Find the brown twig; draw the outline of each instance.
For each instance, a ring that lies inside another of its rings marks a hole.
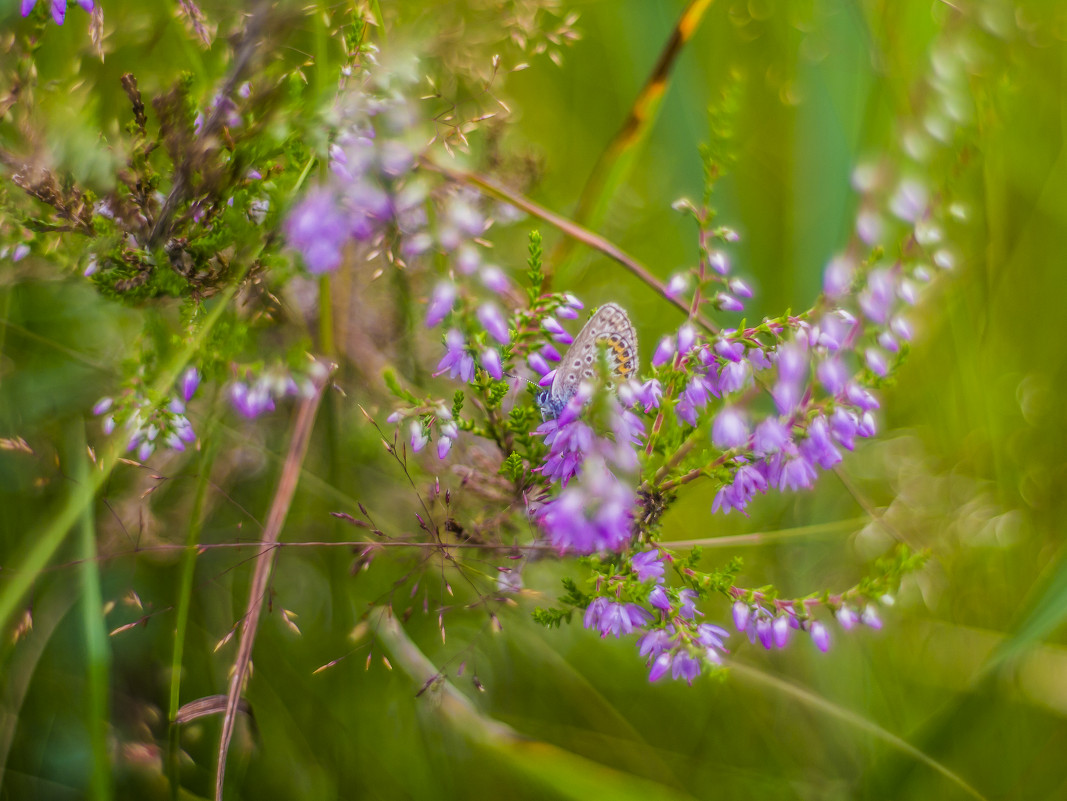
[[[266,594],[267,584],[270,575],[278,540],[298,482],[302,463],[306,455],[316,414],[327,381],[317,388],[313,396],[302,401],[298,409],[292,435],[276,493],[266,521],[253,575],[247,610],[242,624],[239,644],[227,697],[226,709],[220,738],[215,797],[217,801],[222,801],[226,759],[240,705],[242,690],[250,665],[253,645]]]

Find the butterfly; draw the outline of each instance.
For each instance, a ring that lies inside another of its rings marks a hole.
[[[538,395],[537,402],[545,419],[553,419],[557,417],[569,401],[577,392],[582,381],[594,380],[596,374],[600,346],[604,344],[608,359],[608,365],[613,376],[624,379],[636,374],[638,367],[637,339],[635,330],[625,311],[616,303],[607,303],[600,307],[583,327],[564,356],[555,374],[550,388]]]

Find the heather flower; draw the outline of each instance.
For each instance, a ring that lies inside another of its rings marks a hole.
[[[709,256],[709,263],[713,270],[721,275],[725,275],[729,272],[730,268],[729,262],[727,257],[722,251],[714,251]]]
[[[606,598],[595,598],[586,610],[583,621],[585,628],[598,630],[603,638],[610,634],[618,638],[644,626],[652,620],[651,613],[636,604],[614,602]]]
[[[200,376],[198,371],[195,367],[189,366],[183,374],[180,384],[182,396],[187,403],[193,397],[200,383]]]
[[[732,606],[732,614],[735,627],[737,631],[742,632],[746,631],[750,619],[751,611],[749,605],[738,599]]]
[[[895,283],[889,270],[884,268],[878,268],[871,271],[867,278],[867,286],[859,295],[857,300],[865,316],[873,322],[883,325],[887,320],[893,302],[895,291]]]
[[[662,628],[652,629],[644,634],[638,641],[638,652],[640,656],[656,659],[662,654],[672,648],[674,631],[673,625]]]
[[[113,406],[113,398],[109,397],[103,397],[92,408],[92,413],[95,415],[101,415],[108,411]]]
[[[632,511],[636,499],[633,490],[617,479],[609,470],[601,457],[591,456],[584,459],[580,479],[564,488],[558,497],[544,504],[537,521],[556,548],[562,553],[590,554],[600,551],[620,551],[631,537]]]
[[[698,612],[695,605],[695,601],[697,596],[694,590],[686,588],[678,592],[679,605],[678,615],[688,620],[693,620]]]
[[[561,361],[562,357],[558,350],[550,343],[545,343],[539,350],[540,353],[546,361],[553,362],[557,362]]]
[[[718,385],[719,392],[723,395],[738,392],[746,386],[751,376],[750,367],[747,361],[736,362],[730,361],[723,366],[719,374]]]
[[[660,341],[653,355],[652,364],[655,368],[661,366],[670,362],[675,353],[675,338],[670,336],[664,336]]]
[[[487,265],[480,270],[480,275],[483,285],[495,293],[502,295],[506,293],[510,288],[510,281],[500,268],[492,265]]]
[[[842,460],[841,454],[834,446],[829,425],[827,423],[825,417],[819,415],[810,422],[807,431],[808,436],[797,444],[797,448],[805,459],[824,468],[828,469]]]
[[[727,283],[727,287],[734,295],[745,298],[752,298],[754,295],[753,291],[747,283],[741,279],[736,277],[730,279]]]
[[[787,489],[794,490],[811,488],[817,477],[817,473],[811,463],[804,457],[798,454],[794,456],[787,456],[781,463],[780,471],[775,486],[780,490]]]
[[[343,248],[349,233],[348,221],[338,206],[337,199],[329,189],[317,188],[309,192],[298,204],[286,221],[285,232],[289,245],[301,253],[308,270],[314,275],[335,270],[341,262]]]
[[[853,610],[846,606],[841,606],[835,613],[836,618],[843,629],[848,630],[852,629],[858,622],[857,616]]]
[[[450,281],[442,281],[435,287],[428,306],[425,323],[427,327],[433,327],[439,324],[452,310],[456,296],[456,286]]]
[[[498,381],[503,379],[503,369],[500,356],[496,349],[491,347],[483,350],[480,359],[482,366],[491,377]]]
[[[752,449],[757,456],[764,456],[776,453],[791,441],[789,430],[781,422],[778,418],[773,416],[766,418],[757,425],[753,436]]]
[[[831,357],[820,362],[816,368],[816,376],[829,395],[836,396],[844,390],[848,380],[848,374],[843,362],[838,357]]]
[[[673,654],[670,652],[663,652],[656,657],[651,668],[649,676],[650,682],[654,682],[666,674],[671,667],[673,660]]]
[[[877,341],[879,345],[885,350],[894,353],[899,351],[899,345],[896,339],[890,331],[884,331],[879,334]]]
[[[552,316],[548,316],[543,319],[542,325],[545,331],[549,333],[556,341],[568,345],[573,343],[573,338]]]
[[[53,19],[57,25],[62,25],[64,21],[68,3],[67,0],[51,0],[50,5]],[[36,5],[36,0],[22,0],[21,5],[21,15],[26,18]],[[77,4],[86,12],[91,12],[94,8],[94,4],[93,0],[77,0]]]
[[[635,394],[635,398],[636,402],[642,405],[646,414],[653,408],[659,408],[663,390],[661,384],[658,379],[651,379],[644,383]]]
[[[410,424],[409,428],[410,438],[410,443],[412,451],[418,453],[428,444],[429,439],[421,422],[417,420],[413,420]]]
[[[659,583],[664,579],[665,568],[659,550],[654,548],[631,556],[631,566],[637,575],[638,581],[644,582],[654,579]]]
[[[876,630],[882,628],[882,622],[875,608],[871,605],[867,605],[861,615],[860,621],[865,625]]]
[[[823,291],[829,298],[838,298],[850,291],[854,268],[850,260],[844,256],[836,256],[829,263],[824,270]]]
[[[884,353],[877,348],[866,348],[864,355],[865,361],[869,369],[878,376],[885,376],[888,372],[888,365]]]
[[[446,353],[437,366],[437,371],[434,375],[439,375],[447,370],[451,378],[459,378],[464,384],[473,380],[475,373],[475,365],[473,357],[468,353],[463,335],[456,329],[450,329],[445,336]]]
[[[664,612],[668,612],[671,606],[669,598],[665,590],[662,585],[658,585],[650,592],[648,600],[651,606]]]
[[[789,618],[786,616],[777,616],[772,623],[772,630],[774,645],[779,648],[784,648],[788,642],[790,630]]]
[[[830,648],[830,635],[828,630],[825,625],[817,621],[811,624],[810,632],[812,640],[820,651],[825,653]]]
[[[720,310],[732,312],[739,312],[744,310],[743,304],[736,298],[724,292],[720,292],[715,297],[713,301],[714,305]]]
[[[723,450],[740,447],[747,441],[749,434],[747,425],[742,414],[733,407],[726,407],[716,416],[712,428],[712,441],[715,446]]]
[[[683,678],[691,685],[693,680],[701,673],[701,666],[700,661],[694,658],[685,651],[679,651],[675,654],[671,668],[672,678],[676,679]]]
[[[477,311],[476,316],[489,334],[501,344],[507,344],[510,339],[507,322],[498,307],[491,303],[483,303]]]
[[[536,375],[544,376],[553,371],[549,364],[545,360],[541,353],[534,351],[527,356],[527,364]]]
[[[738,363],[742,361],[745,355],[745,347],[743,342],[722,338],[718,338],[714,344],[714,349],[716,353],[731,362]]]
[[[667,284],[665,293],[669,298],[676,299],[688,289],[689,281],[688,276],[683,273],[677,273],[672,275]]]
[[[691,324],[687,323],[678,328],[677,339],[678,352],[683,354],[689,351],[693,346],[696,340],[696,330]]]

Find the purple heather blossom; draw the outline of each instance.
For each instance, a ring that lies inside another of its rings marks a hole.
[[[53,19],[57,25],[62,25],[64,21],[68,3],[67,0],[51,0],[50,5]],[[36,0],[22,0],[21,5],[21,15],[26,18],[36,5]],[[86,12],[91,12],[94,6],[93,0],[77,0],[77,4]]]
[[[669,598],[665,590],[662,585],[658,585],[650,592],[648,600],[651,606],[664,612],[669,611],[671,606]]]
[[[644,582],[653,579],[661,584],[664,578],[665,568],[659,550],[654,548],[631,556],[631,566],[637,575],[638,581]]]
[[[850,451],[854,449],[854,437],[857,432],[859,422],[857,417],[854,413],[838,406],[830,416],[830,430],[833,437],[837,442]]]
[[[450,281],[442,281],[435,287],[428,305],[425,323],[427,327],[435,327],[451,312],[456,298],[456,286]]]
[[[729,261],[725,253],[718,251],[713,251],[709,256],[709,263],[713,270],[721,275],[726,275],[730,269]]]
[[[539,376],[544,376],[553,371],[549,364],[545,360],[541,353],[537,352],[532,352],[527,357],[527,363],[531,369]]]
[[[848,402],[864,411],[872,411],[879,408],[879,403],[870,392],[855,382],[850,382],[846,388],[845,394]]]
[[[697,596],[696,592],[687,588],[679,591],[678,596],[680,607],[679,605],[678,615],[687,620],[693,620],[698,613],[695,604]]]
[[[830,428],[824,416],[818,415],[810,422],[807,432],[808,436],[797,444],[798,449],[805,459],[824,468],[828,469],[842,460],[842,456],[833,444]]]
[[[541,324],[544,330],[550,334],[554,340],[568,345],[573,343],[573,338],[558,322],[554,317],[546,316]]]
[[[842,628],[846,630],[852,629],[858,623],[858,618],[853,610],[846,606],[841,606],[835,613],[838,621]]]
[[[679,650],[675,655],[671,668],[672,678],[676,679],[683,678],[691,685],[693,680],[698,677],[701,671],[701,665],[700,661],[691,656],[687,651]]]
[[[899,184],[894,195],[890,198],[889,206],[894,215],[903,220],[914,223],[924,214],[927,203],[927,192],[925,186],[915,179],[904,179]]]
[[[744,343],[736,340],[732,340],[725,338],[718,338],[714,344],[714,351],[719,355],[731,362],[739,363],[744,359],[745,353],[745,347]]]
[[[832,357],[820,362],[816,368],[816,376],[829,395],[837,396],[844,390],[848,380],[848,374],[843,362],[838,357]]]
[[[779,490],[789,489],[794,490],[811,488],[817,478],[817,474],[813,465],[804,456],[797,454],[793,456],[786,456],[782,461],[775,485]]]
[[[546,343],[540,347],[539,351],[546,361],[553,362],[557,362],[561,361],[562,357],[558,350],[550,343]]]
[[[888,364],[886,360],[884,352],[877,348],[872,347],[865,350],[864,356],[867,366],[874,374],[884,377],[888,372]]]
[[[661,384],[658,379],[650,379],[643,384],[635,394],[635,398],[638,403],[642,404],[646,413],[653,408],[659,408],[663,390]]]
[[[806,378],[807,372],[807,356],[803,347],[799,343],[793,342],[780,346],[777,351],[777,361],[779,380],[786,382],[799,382]]]
[[[688,276],[683,273],[677,273],[672,275],[668,282],[664,293],[671,299],[676,299],[688,289],[689,281]]]
[[[582,472],[579,480],[563,489],[559,496],[545,504],[538,519],[553,545],[562,553],[590,554],[601,551],[620,551],[630,539],[632,523],[632,511],[636,498],[634,492],[611,473],[600,456],[587,456],[582,464]]]
[[[712,513],[722,510],[724,515],[733,509],[744,512],[745,508],[755,494],[767,492],[768,484],[768,479],[757,466],[749,464],[742,464],[735,473],[733,483],[720,488],[713,502]]]
[[[810,633],[813,641],[818,649],[822,652],[827,652],[830,646],[830,635],[828,630],[823,623],[817,621],[811,624]]]
[[[101,415],[108,411],[113,406],[113,398],[109,397],[103,397],[92,408],[92,413],[95,415]]]
[[[314,275],[335,270],[341,262],[343,248],[348,236],[348,222],[338,206],[337,199],[329,189],[317,188],[309,192],[291,212],[285,224],[285,232],[289,245],[301,253],[308,270]]]
[[[829,298],[838,298],[846,294],[850,290],[854,268],[851,260],[844,256],[836,256],[826,265],[823,282],[823,291]]]
[[[185,370],[181,379],[180,386],[182,396],[186,402],[190,401],[197,389],[200,383],[200,375],[198,371],[195,367],[191,366]]]
[[[462,274],[468,275],[472,274],[478,267],[481,263],[481,257],[476,247],[469,243],[463,243],[457,250],[454,257],[454,262]]]
[[[867,275],[867,287],[859,293],[857,300],[865,316],[873,322],[880,324],[885,324],[896,293],[896,288],[893,276],[888,268],[876,268]]]
[[[557,371],[554,369],[550,369],[550,371],[542,376],[538,382],[538,385],[542,387],[550,387],[554,381],[555,376]]]
[[[30,249],[29,245],[23,242],[18,244],[12,249],[11,260],[16,263],[20,261],[30,253]]]
[[[766,418],[757,425],[754,434],[752,446],[753,452],[759,456],[766,456],[778,452],[791,441],[790,432],[776,416]]]
[[[785,648],[788,642],[790,631],[790,619],[788,615],[782,615],[775,618],[772,624],[772,629],[774,645],[779,648]]]
[[[663,677],[671,667],[673,660],[673,654],[668,651],[658,654],[654,661],[649,674],[649,679],[652,683]]]
[[[914,335],[911,326],[906,318],[898,316],[890,320],[890,328],[899,339],[909,343]]]
[[[410,445],[413,452],[419,452],[428,444],[429,440],[421,422],[417,420],[413,420],[409,425]]]
[[[747,352],[747,360],[754,370],[759,371],[770,369],[773,365],[762,348],[750,348]]]
[[[689,351],[693,346],[696,340],[696,330],[691,324],[687,323],[678,328],[677,339],[678,352],[683,354]]]
[[[664,628],[653,629],[646,632],[638,641],[638,652],[640,656],[656,659],[662,654],[670,650],[673,646],[674,627],[669,625]]]
[[[749,363],[745,361],[735,362],[730,361],[723,366],[719,375],[718,388],[722,395],[737,392],[746,386],[751,376],[751,369]]]
[[[610,634],[618,638],[643,627],[652,620],[651,614],[644,608],[635,604],[614,602],[606,598],[600,597],[595,599],[586,610],[583,621],[585,628],[598,630],[603,638]]]
[[[511,286],[511,282],[500,268],[493,265],[486,265],[481,269],[480,274],[482,282],[487,288],[496,293],[502,295],[508,292]]]
[[[736,600],[732,607],[732,614],[735,627],[739,632],[743,632],[747,629],[751,614],[751,609],[749,605],[740,600]]]
[[[918,301],[920,289],[914,282],[908,279],[902,279],[898,288],[898,295],[904,302],[910,306],[914,306]]]
[[[887,351],[895,353],[899,351],[899,344],[893,334],[888,331],[884,331],[879,334],[877,341],[880,346]]]
[[[483,350],[480,359],[482,366],[491,377],[498,381],[503,379],[503,370],[500,355],[496,349],[491,347]]]
[[[873,245],[881,239],[884,233],[884,223],[880,215],[875,211],[868,209],[864,209],[859,212],[856,221],[856,230],[857,234],[864,243],[868,245]]]
[[[721,310],[731,312],[739,312],[744,310],[744,305],[738,299],[727,293],[723,292],[719,292],[713,300],[714,305]]]
[[[744,445],[749,435],[748,427],[743,415],[735,407],[727,406],[719,412],[713,423],[712,430],[712,444],[724,451]]]
[[[245,417],[249,419],[253,419],[266,411],[273,411],[275,407],[274,401],[268,386],[264,382],[258,381],[251,386],[241,381],[236,381],[231,387],[231,401],[235,409]]]
[[[103,420],[102,429],[106,436],[114,432],[116,426],[116,422],[113,415],[109,415]]]
[[[494,304],[488,302],[481,305],[475,315],[490,335],[501,344],[507,344],[510,339],[507,322],[499,308]]]
[[[752,298],[754,294],[750,286],[743,280],[735,277],[730,279],[727,283],[727,287],[734,295],[745,298]]]
[[[473,357],[468,353],[465,341],[462,333],[456,329],[450,329],[445,336],[446,353],[437,366],[436,376],[448,371],[451,378],[458,378],[464,383],[469,383],[475,377],[475,363]]]
[[[861,615],[860,619],[863,624],[873,629],[881,629],[883,624],[875,608],[871,605],[867,605]]]
[[[670,362],[675,353],[676,341],[674,337],[668,336],[664,336],[660,341],[653,355],[652,364],[655,368],[661,366]]]

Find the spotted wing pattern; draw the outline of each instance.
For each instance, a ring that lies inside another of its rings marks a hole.
[[[592,380],[596,375],[599,346],[603,343],[607,352],[609,366],[615,376],[625,379],[635,375],[638,370],[637,336],[634,328],[625,311],[617,304],[609,303],[600,307],[580,331],[558,368],[551,387],[550,397],[553,407],[560,409],[576,393],[580,383],[585,380]]]

